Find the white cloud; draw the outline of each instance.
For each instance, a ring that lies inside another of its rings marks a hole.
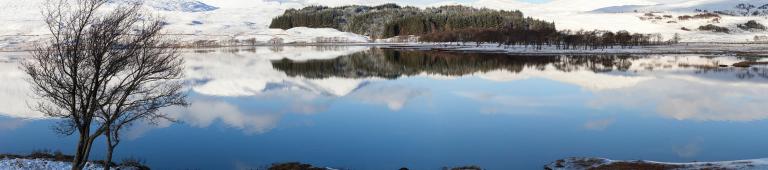
[[[768,102],[768,97],[754,94],[768,94],[768,88],[760,85],[743,86],[739,83],[720,82],[704,79],[682,79],[674,77],[661,78],[645,82],[631,88],[602,91],[596,93],[597,98],[589,102],[592,106],[598,107],[613,106],[617,105],[632,108],[643,108],[649,106],[655,106],[654,112],[658,112],[661,116],[679,120],[716,121],[749,121],[762,120],[768,118],[768,105],[763,104]]]
[[[674,152],[680,157],[685,158],[689,158],[697,156],[701,151],[700,143],[701,139],[697,139],[695,140],[690,142],[684,145],[675,147]]]
[[[554,68],[550,67],[543,71],[535,69],[527,68],[517,74],[506,70],[499,70],[475,74],[479,77],[487,80],[500,81],[512,81],[523,80],[533,78],[542,78],[580,86],[585,89],[595,91],[628,87],[631,87],[637,84],[650,79],[650,77],[634,76],[627,76],[604,74],[586,70],[580,70],[568,72],[558,71],[554,71]]]
[[[266,50],[266,48],[259,48],[254,52],[227,53],[223,52],[209,53],[187,53],[183,56],[186,61],[186,75],[190,81],[195,82],[192,88],[195,92],[207,95],[220,96],[252,96],[262,94],[267,88],[268,84],[282,85],[282,88],[297,90],[305,90],[315,93],[343,96],[355,89],[366,80],[341,78],[313,79],[308,79],[300,77],[291,77],[279,70],[273,69],[272,60],[288,59],[298,62],[314,59],[329,59],[365,50],[369,47],[347,47],[319,50],[312,47],[294,47],[288,46],[279,51]]]
[[[214,122],[219,121],[230,127],[242,130],[246,133],[251,134],[259,134],[267,132],[275,127],[280,119],[281,114],[277,113],[265,113],[247,112],[243,111],[237,106],[224,101],[208,100],[197,100],[191,101],[191,105],[186,108],[180,108],[178,107],[165,109],[164,112],[168,113],[170,117],[190,126],[203,128],[210,127]],[[166,125],[162,125],[158,127],[166,127]]]
[[[261,134],[269,131],[276,127],[283,114],[277,113],[266,113],[250,112],[244,111],[236,105],[223,101],[203,99],[204,100],[192,100],[190,106],[185,108],[181,107],[171,107],[162,109],[160,112],[166,114],[171,118],[183,124],[200,128],[207,128],[217,122],[220,122],[227,126],[240,130],[247,134]],[[132,140],[140,138],[146,133],[154,129],[170,127],[174,123],[162,120],[153,125],[146,122],[140,122],[133,126],[129,127],[125,133],[125,137]]]
[[[26,74],[19,69],[20,64],[19,64],[22,59],[21,56],[27,55],[25,51],[24,53],[13,53],[0,55],[0,115],[11,116],[9,117],[32,118],[42,118],[45,116],[40,113],[32,111],[29,106],[36,104],[30,100],[32,94],[29,83],[25,80]]]
[[[28,120],[12,118],[10,119],[2,118],[2,120],[0,120],[0,131],[11,130],[17,129],[18,128],[24,125],[28,122]]]
[[[478,0],[473,2],[458,2],[448,1],[432,3],[430,6],[437,6],[449,4],[458,4],[502,10],[520,10],[533,16],[549,13],[565,13],[590,11],[596,9],[605,7],[625,5],[653,5],[659,3],[647,0],[555,0],[544,3],[532,3],[516,0]]]
[[[486,92],[481,92],[474,91],[470,92],[454,92],[455,95],[469,99],[479,103],[480,107],[479,112],[485,114],[498,114],[502,113],[506,114],[516,112],[521,109],[530,108],[547,108],[556,107],[565,102],[577,100],[568,96],[521,96],[497,94],[493,94]]]
[[[606,119],[592,120],[587,122],[583,125],[585,129],[592,130],[597,130],[599,131],[604,130],[611,125],[614,124],[615,120],[614,118],[608,118],[610,119]]]
[[[351,97],[359,100],[366,103],[377,104],[385,104],[390,110],[394,111],[398,111],[402,109],[409,101],[417,97],[422,96],[426,96],[430,94],[427,89],[419,88],[413,88],[401,85],[390,85],[388,86],[367,86],[355,92]]]

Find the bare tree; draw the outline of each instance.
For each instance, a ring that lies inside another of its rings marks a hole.
[[[141,3],[129,4],[110,10],[99,10],[108,0],[50,0],[43,12],[51,37],[48,42],[37,46],[30,60],[24,62],[21,67],[28,75],[34,91],[42,100],[33,108],[51,117],[58,117],[62,120],[54,130],[67,136],[78,132],[79,138],[72,169],[82,169],[88,160],[94,140],[103,134],[107,139],[107,161],[105,169],[109,169],[113,151],[119,142],[119,131],[140,120],[151,122],[169,118],[157,110],[164,107],[186,104],[181,81],[183,60],[178,56],[177,49],[162,36],[163,23],[140,13]]]
[[[679,43],[682,39],[681,35],[678,33],[674,33],[672,40],[671,38],[671,43],[674,44],[675,44]]]

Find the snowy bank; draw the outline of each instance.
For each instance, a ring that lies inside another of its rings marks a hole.
[[[71,169],[72,167],[71,161],[75,157],[71,155],[66,155],[59,151],[53,152],[46,150],[40,150],[38,151],[34,151],[28,155],[0,154],[0,170],[50,170]],[[140,160],[129,158],[130,159],[125,159],[119,164],[113,162],[111,169],[128,170],[148,170],[149,168]],[[85,164],[84,170],[103,170],[103,161],[91,161]]]
[[[46,159],[29,159],[16,158],[12,159],[0,159],[0,170],[54,170],[71,169],[73,165],[69,162],[57,161]],[[84,169],[87,170],[103,170],[104,168],[100,165],[92,163],[87,163]],[[124,170],[136,170],[139,168],[127,167],[119,167],[119,169]]]
[[[602,158],[568,158],[566,159],[558,160],[549,164],[545,165],[544,169],[551,170],[575,170],[598,169],[659,169],[682,170],[714,169],[730,169],[751,170],[768,169],[768,158],[746,160],[711,162],[672,163],[666,162],[645,161],[641,160],[633,161],[613,160]]]
[[[471,43],[467,43],[467,45],[451,45],[426,43],[424,44],[412,44],[396,45],[385,47],[391,49],[433,50],[444,51],[469,52],[501,53],[520,54],[740,54],[759,55],[768,54],[768,49],[765,44],[750,44],[720,43],[682,43],[671,45],[637,46],[629,48],[621,48],[619,45],[612,48],[600,49],[584,49],[584,47],[577,49],[559,49],[555,46],[544,46],[540,49],[537,49],[532,46],[498,46],[498,44],[484,44],[477,46]]]

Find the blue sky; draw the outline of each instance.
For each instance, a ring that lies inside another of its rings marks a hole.
[[[417,4],[431,4],[440,2],[444,2],[447,0],[419,0],[413,1],[403,0],[399,0],[397,1],[408,3],[417,2]],[[516,0],[521,2],[536,3],[545,3],[550,1],[552,0]],[[453,0],[453,2],[457,2],[466,3],[476,2],[478,0]]]
[[[349,0],[357,2],[361,4],[369,4],[374,3],[372,4],[387,3],[393,3],[413,5],[428,5],[432,4],[449,2],[466,3],[468,4],[477,2],[480,0],[382,0]],[[545,3],[553,0],[514,0],[514,1],[530,3]],[[325,3],[335,4],[334,1],[321,1],[323,0],[318,1],[308,0],[310,2],[320,2],[320,4],[327,4]],[[271,1],[288,2],[295,2],[295,0],[273,0]]]
[[[521,2],[536,3],[543,3],[551,1],[552,0],[517,0]],[[416,1],[422,3],[427,4],[441,2],[447,1],[445,0],[418,0]],[[455,0],[455,2],[473,2],[477,0],[475,0]],[[408,1],[403,1],[406,2]]]
[[[549,0],[519,0],[523,2],[536,3],[543,3],[551,1]]]

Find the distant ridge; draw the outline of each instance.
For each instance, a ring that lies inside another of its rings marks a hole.
[[[202,2],[193,0],[152,0],[150,1],[143,1],[146,6],[153,8],[157,10],[166,11],[193,12],[200,12],[213,11],[219,9],[218,7],[212,6]],[[110,0],[109,3],[117,3],[115,4],[124,3],[132,3],[141,1],[139,0]]]
[[[630,5],[606,7],[594,10],[591,12],[602,13],[617,13],[640,12],[712,12],[726,15],[741,16],[768,16],[768,0],[699,0],[697,1],[690,1],[686,2],[665,4],[649,5]]]

